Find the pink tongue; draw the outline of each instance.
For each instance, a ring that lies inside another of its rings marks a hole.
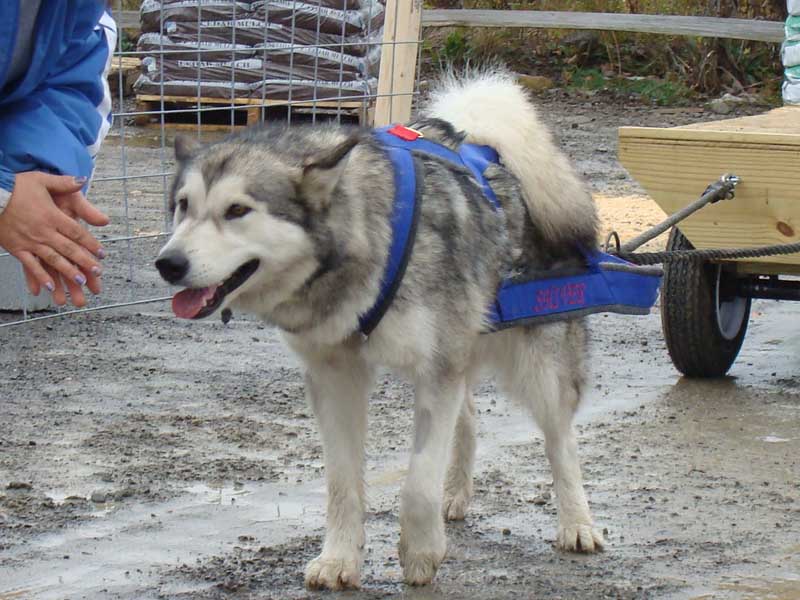
[[[199,289],[187,289],[178,293],[173,297],[172,304],[172,308],[175,315],[180,318],[190,319],[195,317],[202,309],[205,305],[207,300],[213,297],[218,285],[208,287]]]

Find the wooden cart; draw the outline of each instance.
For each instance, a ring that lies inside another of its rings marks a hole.
[[[800,242],[800,107],[784,107],[756,116],[729,119],[673,128],[624,127],[619,129],[619,157],[622,164],[666,213],[672,214],[703,193],[705,187],[727,172],[741,177],[734,199],[707,206],[673,228],[667,245],[669,249],[708,249],[752,247]],[[663,328],[670,355],[677,369],[689,376],[720,376],[726,373],[737,356],[746,332],[752,298],[800,300],[800,282],[786,276],[800,275],[800,254],[716,262],[672,262],[665,265],[661,299]]]

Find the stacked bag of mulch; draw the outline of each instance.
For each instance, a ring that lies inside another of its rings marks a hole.
[[[142,73],[133,88],[140,94],[218,98],[263,98],[271,100],[317,100],[368,97],[376,92],[384,9],[381,0],[160,0],[146,0],[141,4],[140,17],[142,33],[138,42],[138,50],[143,53]]]
[[[785,39],[782,49],[782,60],[784,68],[783,99],[785,104],[791,104],[800,105],[800,0],[787,0],[788,17],[785,26]]]

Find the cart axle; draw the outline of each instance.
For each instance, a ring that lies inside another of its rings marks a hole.
[[[780,280],[776,278],[771,278],[767,279],[744,279],[737,281],[736,288],[736,295],[742,297],[764,299],[800,301],[800,281],[794,281]]]

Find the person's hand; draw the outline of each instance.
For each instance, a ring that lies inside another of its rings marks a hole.
[[[38,172],[17,173],[14,189],[6,207],[0,215],[0,245],[21,262],[24,268],[29,289],[37,296],[42,286],[51,291],[56,304],[66,304],[65,286],[69,291],[73,305],[80,307],[87,303],[81,287],[85,284],[95,294],[99,293],[101,269],[96,259],[105,256],[101,245],[76,219],[80,218],[92,225],[101,226],[108,224],[108,218],[88,202],[80,191],[86,180]]]

